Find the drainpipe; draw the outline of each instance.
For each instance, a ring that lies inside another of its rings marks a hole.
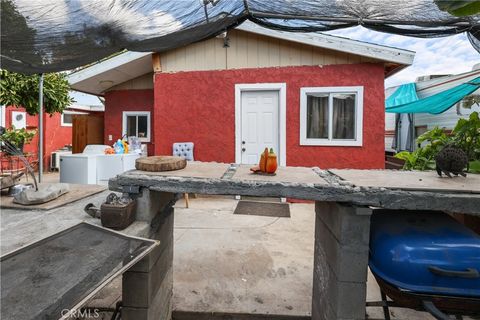
[[[40,75],[39,73],[39,137],[38,148],[39,152],[38,153],[39,163],[38,182],[40,183],[42,182],[43,172],[43,117],[43,84],[44,76],[42,72]]]

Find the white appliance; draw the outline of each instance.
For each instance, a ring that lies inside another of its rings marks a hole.
[[[141,155],[134,153],[130,153],[128,154],[119,154],[101,155],[97,156],[97,184],[108,185],[108,180],[113,177],[126,171],[135,169],[135,162],[137,158],[141,157]]]
[[[58,150],[51,153],[50,162],[50,169],[51,171],[60,169],[60,155],[72,154],[72,152],[67,150]]]
[[[87,145],[81,154],[60,155],[60,182],[64,183],[81,184],[97,184],[97,157],[104,154],[104,150],[110,146],[107,145]]]

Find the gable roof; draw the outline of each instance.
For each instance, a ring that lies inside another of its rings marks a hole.
[[[235,29],[277,39],[346,53],[371,58],[391,64],[393,66],[387,71],[387,76],[397,72],[407,66],[412,64],[415,53],[411,51],[364,42],[341,37],[317,33],[298,33],[278,31],[264,28],[253,23],[246,21]],[[151,56],[153,52],[129,52],[127,51],[74,72],[67,77],[72,89],[83,92],[99,95],[113,86],[141,76],[148,73],[153,72]],[[101,79],[115,79],[114,83],[111,81],[106,81]]]
[[[311,46],[323,48],[380,60],[405,65],[412,65],[415,52],[408,50],[360,41],[338,36],[329,35],[321,33],[308,33],[279,31],[265,28],[248,21],[246,21],[235,29],[279,39],[299,43]]]

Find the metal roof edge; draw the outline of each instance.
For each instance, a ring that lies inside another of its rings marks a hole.
[[[130,62],[144,57],[152,54],[152,52],[140,52],[126,51],[126,52],[116,55],[110,58],[82,69],[74,72],[68,75],[67,79],[70,85],[72,86],[77,83],[89,78],[110,70]]]
[[[265,28],[249,22],[245,22],[236,28],[236,29],[261,35],[304,44],[348,53],[377,59],[385,61],[398,63],[406,65],[412,65],[415,54],[415,51],[380,45],[352,39],[320,33],[301,33],[281,31]]]

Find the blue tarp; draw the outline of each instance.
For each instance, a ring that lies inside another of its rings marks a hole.
[[[471,94],[480,88],[480,77],[477,78],[462,84],[441,92],[425,98],[414,100],[417,94],[411,91],[416,89],[409,84],[400,86],[385,102],[386,112],[393,113],[422,113],[439,114],[444,112],[467,96]]]
[[[415,83],[407,83],[409,84],[404,84],[399,87],[391,96],[386,99],[385,104],[386,110],[398,106],[410,103],[419,100],[419,99],[416,93],[416,88]]]

